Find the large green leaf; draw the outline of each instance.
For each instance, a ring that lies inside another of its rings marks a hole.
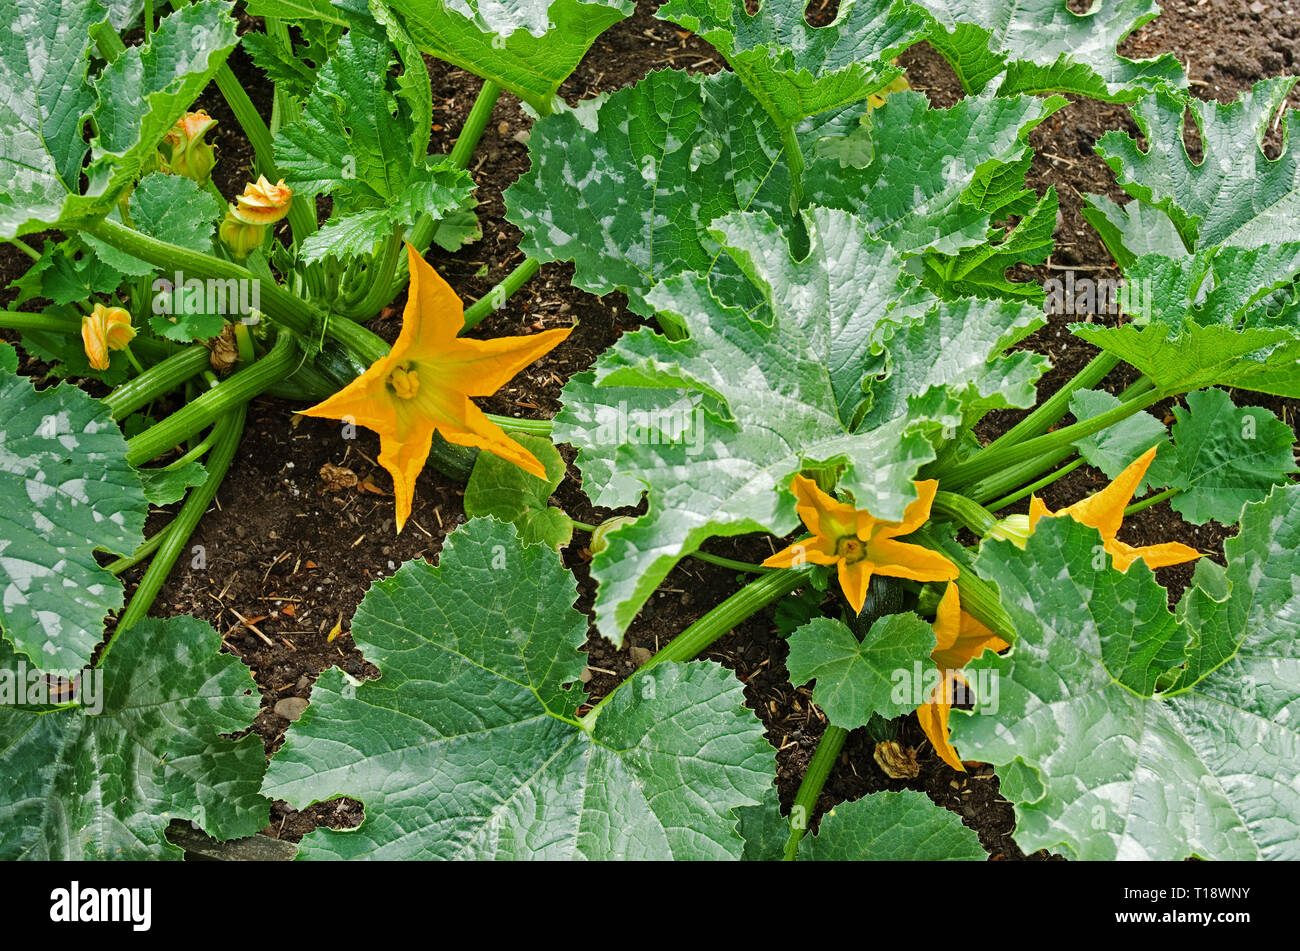
[[[1107,249],[1121,269],[1127,271],[1137,258],[1147,255],[1157,255],[1169,258],[1180,258],[1187,253],[1181,237],[1169,217],[1163,212],[1144,202],[1134,200],[1121,207],[1104,195],[1085,194],[1081,214],[1097,231]]]
[[[62,219],[70,196],[79,192],[80,175],[87,148],[81,132],[85,116],[94,106],[95,94],[87,80],[92,27],[106,20],[105,10],[91,0],[66,0],[35,4],[0,0],[0,15],[9,26],[0,42],[0,85],[5,89],[0,111],[0,237],[10,237],[41,229]]]
[[[555,438],[577,446],[586,489],[596,505],[635,505],[647,490],[650,510],[636,521],[606,535],[610,547],[597,554],[591,568],[599,584],[596,602],[598,626],[616,644],[637,611],[675,564],[711,536],[767,531],[783,536],[798,524],[788,492],[791,477],[806,464],[843,463],[841,485],[863,507],[883,518],[898,519],[915,494],[911,481],[920,465],[934,456],[925,432],[939,427],[903,415],[856,436],[841,415],[826,364],[835,335],[831,314],[814,295],[789,301],[770,325],[712,296],[701,275],[684,275],[657,285],[648,300],[689,331],[689,339],[673,343],[647,329],[626,335],[599,359],[594,370],[572,378],[564,390],[565,407],[556,421]],[[821,212],[809,218],[810,226],[845,218],[842,212]],[[945,403],[938,409],[955,424],[956,405]],[[766,254],[768,262],[789,251],[783,242]],[[837,233],[847,233],[851,224],[839,220]],[[843,286],[836,291],[849,301],[853,295]],[[858,274],[843,275],[852,284]]]
[[[1150,254],[1138,258],[1125,270],[1131,302],[1142,304],[1133,308],[1135,321],[1142,322],[1153,319],[1174,327],[1188,317],[1199,324],[1219,324],[1227,326],[1274,326],[1285,324],[1300,336],[1300,315],[1283,316],[1260,304],[1277,290],[1291,287],[1300,275],[1300,241],[1293,240],[1254,248],[1219,246],[1172,258]]]
[[[1174,406],[1173,450],[1153,464],[1153,482],[1180,490],[1171,500],[1171,506],[1187,520],[1200,525],[1211,519],[1227,524],[1236,523],[1244,504],[1263,500],[1277,483],[1285,483],[1297,467],[1293,453],[1294,432],[1271,412],[1261,407],[1236,407],[1225,391],[1213,389],[1188,393],[1186,408]]]
[[[1047,321],[1042,311],[1024,304],[966,298],[937,305],[920,317],[905,322],[888,319],[872,342],[888,352],[889,375],[868,385],[873,402],[862,426],[868,428],[904,413],[933,389],[946,388],[960,401],[965,425],[972,425],[993,409],[1032,407],[1036,401],[1035,381],[1051,367],[1046,357],[1027,351],[1007,351]]]
[[[276,158],[290,185],[303,195],[326,193],[334,197],[332,220],[302,244],[302,260],[312,262],[333,254],[341,259],[371,252],[375,244],[398,228],[409,227],[426,212],[436,218],[460,208],[468,199],[474,184],[465,170],[423,158],[412,161],[412,138],[418,138],[428,120],[409,105],[411,98],[398,96],[407,71],[395,80],[388,75],[396,57],[389,41],[352,30],[339,43],[303,107],[300,120],[282,129],[275,141]]]
[[[999,240],[961,250],[953,255],[929,254],[925,256],[927,286],[935,293],[949,299],[959,296],[997,297],[1043,302],[1045,294],[1042,286],[1033,281],[1015,282],[1008,279],[1007,269],[1019,264],[1039,265],[1048,258],[1054,246],[1054,234],[1060,209],[1054,184],[1005,236],[992,232]]]
[[[765,211],[786,228],[793,222],[788,207],[790,176],[782,161],[779,132],[734,74],[691,76],[677,70],[656,71],[634,86],[617,91],[601,103],[558,112],[534,124],[530,138],[531,169],[506,192],[507,218],[523,231],[522,250],[541,261],[574,260],[574,284],[600,296],[617,289],[626,293],[633,311],[651,313],[645,296],[655,284],[689,270],[708,273],[719,264],[715,279],[736,286],[745,284],[706,230],[713,220],[736,210]]]
[[[887,615],[874,622],[861,642],[843,622],[827,618],[818,618],[796,630],[789,638],[790,651],[787,662],[791,684],[801,684],[814,679],[813,700],[835,726],[850,730],[865,725],[874,713],[889,719],[912,711],[917,705],[908,695],[901,702],[895,698],[896,673],[901,671],[911,678],[914,662],[929,663],[929,655],[936,645],[934,629],[914,613]]]
[[[576,0],[403,0],[392,5],[417,46],[425,52],[500,84],[544,115],[551,110],[557,90],[577,66],[597,36],[633,12],[634,0],[602,0],[593,3]]]
[[[37,392],[26,378],[0,373],[0,404],[6,408],[0,435],[0,585],[3,589],[3,626],[5,637],[40,667],[80,668],[102,638],[104,616],[122,605],[123,589],[116,577],[98,565],[93,554],[97,549],[120,554],[133,551],[143,540],[142,531],[147,508],[139,480],[125,459],[127,445],[106,406],[66,383]]]
[[[542,463],[547,478],[540,479],[513,463],[487,452],[479,452],[464,492],[464,509],[468,517],[490,516],[516,525],[524,544],[543,543],[557,549],[569,543],[573,530],[572,520],[561,508],[549,507],[548,500],[563,479],[567,466],[552,442],[544,437],[517,434],[513,437]]]
[[[1032,152],[1026,139],[1033,128],[1066,103],[1062,97],[969,97],[946,109],[931,109],[924,94],[903,91],[891,94],[884,106],[871,112],[874,158],[864,167],[844,166],[837,157],[826,155],[811,161],[803,180],[807,202],[850,211],[863,219],[872,235],[892,245],[898,252],[917,253],[928,250],[945,256],[988,243],[991,216],[1029,213],[1040,199],[1023,184]]]
[[[1285,396],[1300,395],[1300,307],[1276,305],[1275,296],[1293,294],[1300,265],[1300,241],[1254,247],[1216,246],[1172,258],[1151,254],[1135,258],[1127,270],[1127,292],[1135,323],[1108,328],[1090,324],[1071,324],[1071,330],[1078,336],[1134,365],[1160,387],[1173,392],[1220,384]]]
[[[1073,444],[1085,461],[1101,470],[1106,477],[1114,479],[1128,466],[1154,446],[1158,446],[1157,457],[1134,491],[1140,495],[1152,488],[1164,488],[1168,483],[1161,480],[1162,465],[1172,452],[1165,424],[1147,412],[1140,411],[1102,431],[1076,440]],[[1079,390],[1070,399],[1070,411],[1079,423],[1120,406],[1119,398],[1105,391]]]
[[[198,97],[238,43],[232,4],[221,0],[199,0],[166,16],[143,46],[130,47],[105,68],[95,84],[99,99],[92,119],[98,134],[92,141],[93,160],[87,171],[91,194],[111,199],[136,178],[161,140]],[[107,201],[97,207],[108,208]]]
[[[1132,60],[1117,53],[1117,48],[1128,35],[1157,16],[1159,8],[1153,0],[1110,0],[1092,3],[1086,12],[1076,13],[1065,0],[1021,0],[1009,4],[1002,0],[913,0],[932,14],[936,25],[928,40],[952,65],[968,94],[978,92],[1005,68],[1006,74],[998,94],[1063,92],[1112,101],[1131,101],[1160,84],[1186,86],[1187,78],[1177,58],[1169,53],[1150,60]]]
[[[761,2],[752,16],[740,0],[668,0],[654,14],[693,31],[715,46],[780,127],[790,127],[807,117],[862,100],[903,73],[891,61],[920,38],[928,23],[921,11],[904,0],[841,0],[835,22],[814,28],[806,21],[802,4],[779,0]]]
[[[318,830],[303,841],[302,855],[314,858],[737,858],[743,847],[731,809],[755,804],[772,779],[773,761],[759,722],[743,706],[743,688],[731,673],[712,663],[656,665],[616,692],[595,718],[574,719],[584,697],[579,683],[588,622],[572,608],[576,584],[553,551],[543,546],[521,547],[513,526],[478,518],[447,537],[438,568],[416,560],[371,588],[353,620],[353,636],[382,678],[359,685],[330,669],[315,684],[309,707],[271,763],[264,792],[300,804],[346,794],[364,802],[366,818],[355,831]]]
[[[1239,330],[1223,326],[1202,326],[1189,320],[1176,330],[1160,322],[1143,327],[1129,324],[1109,329],[1089,324],[1070,325],[1073,334],[1119,357],[1150,378],[1156,386],[1170,392],[1182,392],[1218,384],[1300,399],[1300,343],[1292,332],[1282,328],[1247,328]]]
[[[897,261],[865,232],[862,222],[843,212],[812,208],[804,217],[812,252],[795,260],[784,236],[764,215],[738,214],[720,220],[712,233],[765,296],[771,313],[750,313],[711,291],[701,275],[684,275],[659,283],[647,300],[691,337],[674,343],[648,331],[626,335],[597,361],[595,370],[569,381],[554,436],[579,448],[578,464],[593,502],[606,506],[636,505],[647,492],[649,512],[606,536],[611,545],[591,563],[598,585],[596,612],[601,632],[615,641],[675,563],[710,537],[766,530],[782,536],[797,525],[788,493],[790,478],[804,466],[829,463],[843,467],[839,485],[863,508],[884,519],[899,519],[915,494],[911,480],[933,452],[928,438],[993,405],[1029,405],[1042,361],[1026,354],[1004,358],[1000,352],[1042,318],[1026,306],[996,302],[931,302],[935,313],[892,337],[874,334],[896,286]],[[892,365],[899,376],[879,382],[882,408],[864,425],[854,419],[864,383]],[[886,349],[887,361],[869,350],[873,342]]]
[[[933,803],[924,793],[908,790],[879,792],[836,806],[822,818],[817,835],[804,837],[799,846],[799,857],[805,861],[980,861],[988,859],[975,832],[964,826],[958,815]]]
[[[1300,605],[1293,580],[1300,572],[1300,487],[1276,488],[1267,501],[1246,507],[1239,535],[1225,543],[1229,569],[1209,594],[1202,585],[1219,570],[1198,568],[1195,584],[1183,598],[1177,621],[1166,606],[1166,594],[1141,561],[1119,574],[1098,554],[1098,532],[1066,518],[1042,520],[1024,552],[1006,542],[985,542],[976,564],[981,574],[995,582],[1021,636],[1011,655],[981,660],[994,668],[1000,688],[992,706],[982,698],[973,716],[954,716],[953,740],[963,756],[997,764],[1003,793],[1017,805],[1016,840],[1026,850],[1067,848],[1081,859],[1300,858],[1300,793],[1295,784],[1295,764],[1300,758]],[[1156,688],[1172,678],[1176,685],[1162,694]]]
[[[396,58],[390,43],[354,30],[341,40],[306,101],[300,120],[282,128],[275,141],[276,159],[288,182],[299,192],[332,194],[342,215],[364,207],[381,206],[399,196],[410,178],[411,159],[408,142],[411,124],[410,114],[400,109],[388,73]]]
[[[712,221],[734,211],[763,211],[785,231],[795,228],[788,205],[791,186],[779,129],[733,73],[696,78],[677,71],[661,71],[599,103],[562,111],[535,124],[530,142],[532,168],[507,193],[508,218],[524,232],[523,249],[540,260],[574,260],[576,285],[599,295],[624,290],[634,312],[649,313],[645,297],[653,285],[688,270],[708,274],[712,285],[746,307],[755,302],[740,296],[746,287],[707,229]],[[1001,271],[1016,261],[1036,261],[1051,244],[1041,226],[1054,223],[1054,211],[1023,185],[1031,151],[1024,137],[1065,101],[1028,98],[965,101],[948,110],[931,110],[921,94],[899,92],[871,114],[870,138],[875,142],[874,157],[861,166],[844,162],[842,146],[862,131],[863,103],[799,124],[798,141],[810,164],[803,178],[807,203],[848,210],[866,221],[871,237],[892,246],[889,257],[932,250],[940,256],[989,245],[990,218],[1030,214],[1034,223],[985,254],[933,263],[950,278],[1005,291]],[[935,155],[933,161],[916,163],[916,154]]]
[[[166,242],[200,252],[211,253],[217,222],[225,209],[215,197],[192,180],[181,176],[156,173],[144,176],[133,191],[129,203],[133,225],[141,232]]]
[[[1096,145],[1126,191],[1163,211],[1174,221],[1186,247],[1196,250],[1227,244],[1256,249],[1296,235],[1296,222],[1300,217],[1300,159],[1294,149],[1288,149],[1270,161],[1262,150],[1264,137],[1274,125],[1280,125],[1285,143],[1289,117],[1279,113],[1296,81],[1295,77],[1262,80],[1236,102],[1227,105],[1185,97],[1164,89],[1132,106],[1133,115],[1146,142],[1146,151],[1139,149],[1136,141],[1120,131],[1110,131]],[[1201,135],[1204,157],[1198,165],[1188,156],[1183,137],[1184,115],[1188,109]]]
[[[452,166],[447,159],[420,164],[411,172],[411,179],[396,197],[374,206],[333,218],[304,241],[300,249],[300,261],[310,263],[331,255],[345,260],[348,256],[370,254],[380,239],[387,236],[397,228],[408,229],[426,213],[442,224],[466,227],[460,219],[466,217],[477,238],[478,222],[473,210],[476,203],[472,200],[473,181],[466,170]]]
[[[80,672],[80,705],[59,709],[18,704],[0,705],[0,767],[6,779],[0,794],[0,814],[5,815],[5,834],[0,839],[0,859],[66,860],[182,858],[182,851],[166,841],[164,833],[172,818],[195,821],[220,840],[250,835],[269,822],[269,803],[258,794],[266,763],[262,740],[253,734],[235,742],[221,735],[247,729],[258,712],[259,695],[248,669],[232,656],[220,653],[221,636],[204,622],[187,616],[162,620],[144,619],[117,637],[99,669]],[[0,640],[0,674],[25,686],[23,662]]]
[[[811,346],[823,355],[822,363],[830,379],[840,418],[847,423],[855,419],[866,397],[863,381],[868,370],[885,371],[888,362],[873,345],[889,311],[915,281],[899,256],[890,246],[870,236],[855,216],[816,207],[804,213],[810,248],[806,256],[795,260],[782,227],[766,214],[734,213],[719,220],[709,233],[762,295],[773,314],[798,314]],[[807,321],[805,315],[824,313],[826,320]]]

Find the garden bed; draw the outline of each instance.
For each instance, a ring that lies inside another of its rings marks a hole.
[[[463,486],[428,466],[419,478],[411,518],[400,535],[394,532],[392,482],[377,460],[380,440],[367,429],[346,440],[337,422],[294,415],[294,404],[263,396],[252,403],[239,453],[214,503],[191,540],[202,559],[182,558],[153,607],[153,616],[194,615],[221,631],[225,649],[249,666],[261,692],[261,708],[253,727],[271,754],[280,747],[299,699],[309,701],[317,675],[334,664],[358,678],[376,674],[353,644],[348,623],[369,586],[413,558],[437,560],[447,534],[464,521]],[[1171,51],[1186,65],[1195,96],[1227,102],[1262,78],[1296,70],[1298,12],[1284,3],[1166,0],[1163,14],[1129,38],[1121,51],[1136,58]],[[503,416],[550,418],[558,411],[561,388],[625,332],[646,325],[618,292],[599,299],[570,285],[572,265],[548,264],[471,335],[485,339],[577,325],[570,337],[480,406]],[[1027,183],[1041,195],[1054,184],[1061,203],[1054,250],[1046,265],[1021,268],[1015,279],[1042,282],[1071,270],[1080,276],[1116,276],[1115,263],[1080,212],[1084,192],[1127,198],[1093,145],[1107,129],[1137,132],[1125,106],[1078,100],[1033,130],[1034,161]],[[873,757],[875,741],[864,727],[852,732],[818,802],[818,813],[880,789],[914,789],[961,816],[993,859],[1052,858],[1045,851],[1026,857],[1011,837],[1015,815],[989,765],[958,774],[935,755],[912,714],[897,720],[897,739],[916,750],[921,772],[913,779],[887,778]],[[806,687],[792,687],[784,662],[787,649],[768,607],[704,653],[735,672],[777,755],[780,801],[788,808],[827,722]],[[451,255],[435,247],[426,257],[466,302],[480,298],[523,259],[518,229],[505,220],[504,190],[527,171],[530,119],[507,92],[497,104],[470,168],[476,184],[483,238]],[[736,590],[736,571],[686,558],[643,608],[618,650],[592,630],[587,643],[590,702],[600,699],[668,641]],[[726,67],[706,42],[652,15],[655,3],[640,3],[637,12],[602,35],[560,92],[570,103],[627,86],[659,68],[712,72]],[[433,152],[448,152],[482,82],[476,76],[426,56],[433,85]],[[1056,315],[1021,345],[1048,356],[1054,368],[1038,382],[1040,393],[1051,393],[1098,352],[1064,329],[1075,320],[1115,323],[1110,315]],[[1164,502],[1124,520],[1128,543],[1184,542],[1223,563],[1225,532],[1214,522],[1199,528],[1183,523]],[[213,86],[199,101],[219,121],[217,186],[232,195],[250,175],[252,150]],[[335,799],[301,811],[276,801],[265,835],[295,842],[316,826],[347,827],[361,821],[360,804]],[[961,88],[946,61],[923,45],[903,55],[909,83],[940,107],[961,97]],[[561,448],[571,465],[554,501],[576,519],[593,524],[626,512],[591,508],[569,448]],[[1086,465],[1044,489],[1040,496],[1053,511],[1100,489],[1108,479]],[[579,584],[578,609],[590,614],[595,588],[587,573],[589,535],[579,530],[562,555]],[[755,535],[707,542],[707,552],[751,562],[761,561],[776,550],[769,536]],[[242,50],[229,61],[266,118],[270,98]],[[1238,405],[1264,405],[1296,429],[1297,401],[1232,391]],[[399,331],[404,294],[367,325],[390,342]],[[991,414],[976,431],[986,443],[1009,429],[1022,414],[1008,411]],[[1192,565],[1158,570],[1173,605],[1191,579]],[[0,275],[7,284],[27,263],[9,248],[0,245]],[[1122,366],[1101,387],[1117,394],[1137,376]],[[811,18],[830,19],[833,5],[813,3]],[[167,522],[169,512],[154,512],[145,533]],[[26,358],[21,372],[39,376],[43,366]],[[128,597],[143,568],[125,574]],[[1167,402],[1154,408],[1157,416],[1173,412]],[[1027,499],[1007,512],[1027,512]]]

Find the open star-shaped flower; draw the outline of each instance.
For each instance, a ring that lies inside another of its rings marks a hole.
[[[1158,447],[1152,447],[1123,471],[1104,489],[1055,513],[1051,512],[1036,496],[1031,499],[1029,518],[1031,532],[1042,517],[1069,516],[1081,523],[1095,528],[1101,533],[1105,550],[1112,555],[1114,567],[1124,572],[1139,557],[1151,568],[1180,564],[1200,557],[1200,552],[1180,543],[1164,543],[1134,548],[1116,538],[1121,527],[1124,511],[1154,458]]]
[[[939,603],[933,627],[937,642],[931,657],[941,671],[941,680],[929,697],[916,711],[920,726],[941,759],[957,771],[966,771],[949,739],[949,716],[959,686],[964,689],[968,686],[960,670],[986,649],[1001,651],[1010,645],[960,608],[960,595],[956,585],[950,583]]]
[[[546,471],[534,455],[512,440],[468,398],[492,395],[522,369],[558,345],[573,328],[549,330],[535,335],[479,340],[457,337],[464,324],[462,302],[435,270],[408,244],[411,283],[400,334],[391,351],[345,388],[314,407],[301,411],[304,415],[353,421],[378,433],[382,441],[379,461],[393,476],[398,532],[410,515],[415,482],[427,459],[435,430],[451,444],[480,447],[543,479]]]
[[[822,491],[812,479],[796,474],[790,488],[798,503],[797,510],[804,524],[815,534],[764,560],[765,566],[788,567],[803,561],[826,565],[837,565],[841,588],[855,611],[861,612],[871,577],[876,574],[922,581],[954,580],[959,570],[945,557],[919,545],[898,541],[898,537],[913,533],[928,520],[938,484],[935,480],[914,482],[919,497],[908,505],[900,522],[884,521],[835,499]]]

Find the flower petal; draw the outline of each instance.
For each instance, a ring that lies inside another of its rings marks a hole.
[[[518,443],[509,438],[503,429],[493,422],[476,406],[466,398],[463,422],[454,421],[450,424],[438,423],[437,430],[449,442],[457,445],[478,447],[514,464],[540,479],[546,480],[545,467],[534,455]]]
[[[951,581],[956,579],[959,573],[957,567],[942,555],[918,545],[887,539],[882,539],[873,542],[868,548],[867,556],[874,564],[875,570],[882,574],[920,581]]]
[[[890,538],[910,534],[922,526],[930,517],[931,508],[938,489],[938,480],[922,480],[913,482],[919,497],[906,507],[903,520],[886,533],[882,531],[883,537]]]
[[[944,681],[935,688],[927,702],[918,708],[916,712],[919,724],[939,757],[956,771],[965,772],[966,770],[949,739],[949,720],[953,696],[950,684],[949,675],[964,682],[960,675],[954,671],[944,671]]]
[[[486,340],[455,338],[439,342],[436,357],[430,360],[416,354],[414,347],[409,357],[424,366],[427,361],[436,367],[440,386],[457,390],[471,396],[486,396],[494,394],[522,370],[553,349],[571,334],[573,327],[548,330],[532,335],[500,337]]]
[[[392,476],[394,484],[396,531],[400,533],[411,512],[416,480],[424,467],[431,447],[434,431],[432,423],[422,417],[415,417],[401,439],[394,435],[381,435],[381,450],[378,460]]]
[[[407,303],[404,309],[402,328],[398,339],[393,347],[393,354],[401,353],[403,358],[425,358],[435,362],[443,344],[455,338],[464,327],[463,305],[454,291],[432,266],[428,264],[408,241],[406,245],[410,278]]]
[[[850,505],[840,502],[822,490],[814,480],[797,473],[792,479],[791,490],[797,501],[796,509],[801,519],[809,530],[829,543],[829,551],[833,552],[836,541],[842,536],[854,533],[856,524],[855,510]]]
[[[1114,537],[1121,527],[1124,511],[1157,452],[1158,446],[1150,449],[1126,468],[1104,489],[1068,507],[1057,514],[1068,514],[1083,524],[1097,528],[1105,539]]]
[[[1114,568],[1123,572],[1135,561],[1141,558],[1151,569],[1179,564],[1194,560],[1202,556],[1201,552],[1180,543],[1162,543],[1139,547],[1130,546],[1116,539],[1108,539],[1105,544],[1105,549],[1112,555]]]
[[[839,563],[838,576],[842,590],[846,598],[856,613],[861,613],[867,591],[873,571],[870,563],[865,560],[850,564],[840,558]]]

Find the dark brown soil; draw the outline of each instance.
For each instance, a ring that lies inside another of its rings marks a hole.
[[[276,702],[291,696],[308,698],[317,673],[335,663],[354,675],[373,674],[348,635],[349,620],[368,586],[411,558],[436,559],[446,533],[463,521],[462,487],[429,468],[419,479],[412,518],[403,534],[394,536],[390,477],[377,464],[378,438],[363,429],[346,441],[336,423],[295,416],[287,403],[266,398],[253,404],[240,455],[191,543],[205,557],[202,570],[182,559],[154,606],[155,615],[187,613],[209,620],[222,632],[226,647],[251,667],[264,701],[254,727],[272,752],[282,741],[288,721],[274,712]],[[1230,99],[1257,79],[1294,70],[1298,23],[1294,3],[1165,0],[1164,15],[1125,42],[1131,56],[1173,50],[1190,69],[1195,93],[1208,98]],[[569,339],[482,406],[492,412],[541,418],[554,415],[564,380],[586,367],[625,330],[641,325],[619,294],[599,299],[570,287],[568,266],[549,265],[475,332],[486,337],[578,324]],[[1079,211],[1082,192],[1125,198],[1092,145],[1108,128],[1135,131],[1124,107],[1077,101],[1035,130],[1031,186],[1041,193],[1055,184],[1062,212],[1055,251],[1046,266],[1024,269],[1018,279],[1040,281],[1061,268],[1103,272],[1115,266]],[[865,729],[853,732],[819,802],[820,809],[881,789],[916,788],[962,816],[995,860],[1025,858],[1010,836],[1015,818],[989,766],[958,774],[935,757],[912,715],[897,721],[898,741],[917,750],[922,769],[915,781],[890,780],[879,770]],[[781,802],[788,808],[825,723],[806,686],[791,686],[784,664],[786,649],[768,608],[713,646],[706,655],[735,670],[776,751]],[[501,192],[527,169],[527,118],[513,96],[503,94],[470,168],[478,185],[483,238],[452,256],[435,249],[428,258],[468,302],[481,296],[521,260],[517,231],[505,221]],[[642,3],[636,15],[605,33],[561,91],[571,101],[625,86],[657,68],[719,70],[723,61],[706,43],[650,15],[654,3]],[[634,623],[620,651],[593,634],[588,643],[592,698],[600,698],[634,670],[633,648],[655,650],[737,589],[736,572],[688,559],[674,571]],[[430,59],[435,115],[433,149],[449,150],[481,83],[474,76]],[[1222,560],[1223,533],[1217,526],[1187,527],[1164,504],[1125,520],[1125,540],[1136,545],[1178,539]],[[1050,356],[1054,366],[1039,390],[1049,394],[1089,360],[1095,352],[1064,329],[1073,318],[1054,318],[1025,344]],[[220,123],[218,187],[229,196],[243,189],[252,155],[219,95],[211,88],[201,101]],[[298,812],[277,802],[267,833],[294,841],[318,825],[344,827],[361,821],[360,805],[343,799]],[[947,64],[929,48],[916,48],[903,58],[911,83],[943,107],[961,95]],[[1053,509],[1075,501],[1105,484],[1099,473],[1084,466],[1041,493]],[[572,466],[555,500],[577,519],[596,523],[611,513],[593,509],[581,492],[579,473]],[[711,552],[758,561],[775,549],[766,537],[752,536],[707,545]],[[564,555],[579,581],[579,609],[589,611],[593,594],[581,532]],[[269,114],[269,90],[240,51],[231,62],[263,114]],[[318,472],[327,463],[353,469],[363,489],[329,490]],[[1267,405],[1294,426],[1296,404],[1237,393],[1237,402]],[[389,339],[396,337],[402,298],[369,325]],[[27,259],[0,244],[0,275],[20,274]],[[1005,412],[988,420],[979,431],[986,440],[1006,430],[1019,415]],[[1172,567],[1158,575],[1176,593],[1187,583],[1191,571]],[[1117,370],[1105,385],[1115,392],[1133,379]],[[829,17],[833,4],[813,3],[815,19]],[[27,360],[23,372],[41,373],[40,365]],[[142,569],[125,577],[130,589]]]

